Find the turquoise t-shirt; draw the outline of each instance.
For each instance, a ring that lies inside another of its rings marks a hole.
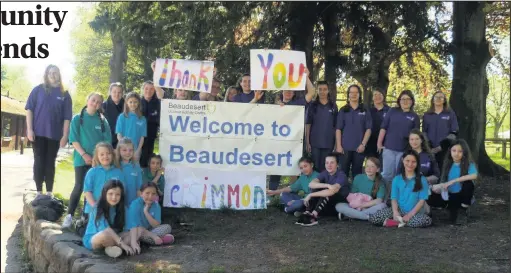
[[[138,148],[139,142],[141,138],[147,136],[147,124],[146,119],[143,115],[139,118],[134,112],[129,112],[128,117],[126,117],[124,113],[120,114],[117,120],[116,127],[116,131],[115,129],[116,134],[120,134],[124,137],[129,138],[133,142],[135,150],[139,149]]]
[[[110,224],[114,224],[116,213],[115,207],[110,207],[109,212],[109,220],[108,222],[103,214],[96,222],[97,208],[98,207],[94,207],[89,215],[89,219],[83,239],[82,239],[84,246],[90,250],[92,250],[91,240],[94,235],[110,227]]]
[[[351,189],[351,193],[362,193],[368,195],[372,197],[372,191],[374,183],[374,181],[369,179],[369,177],[365,174],[358,174],[354,179]],[[376,196],[376,198],[380,198],[383,199],[385,194],[385,186],[383,181],[380,181],[380,182]]]
[[[121,162],[121,166],[125,179],[124,185],[125,197],[125,203],[128,207],[134,199],[138,198],[137,193],[140,189],[142,185],[142,169],[138,163],[132,164],[134,163],[129,163]]]
[[[153,181],[155,177],[152,173],[149,167],[143,169],[143,183],[151,182]],[[161,175],[157,182],[157,185],[161,194],[164,195],[165,181],[164,175]]]
[[[448,181],[445,182],[447,182],[457,178],[461,177],[461,171],[460,164],[458,163],[453,163],[449,171],[448,176]],[[462,187],[461,183],[455,183],[448,187],[448,192],[453,193],[457,193],[461,191]],[[476,174],[478,173],[474,163],[470,163],[469,166],[467,175],[471,175]],[[464,183],[468,183],[471,181],[464,181],[466,182],[461,182]]]
[[[114,166],[113,165],[107,170],[101,166],[97,166],[90,169],[85,176],[83,192],[92,192],[93,197],[97,204],[101,195],[102,190],[104,186],[108,180],[113,179],[120,180],[124,185],[126,180],[122,171]],[[84,210],[85,213],[91,213],[92,208],[87,201]]]
[[[301,190],[303,190],[305,194],[309,194],[310,192],[309,183],[314,179],[320,174],[314,170],[309,176],[302,174],[300,176],[294,183],[290,185],[292,192],[298,192]]]
[[[84,110],[82,124],[80,124],[80,114],[75,115],[72,119],[70,127],[69,141],[72,145],[73,142],[78,142],[85,151],[88,154],[93,157],[96,144],[103,141],[111,144],[112,142],[111,130],[107,120],[103,118],[104,129],[102,132],[100,117],[96,114],[90,115]],[[85,161],[75,148],[73,155],[73,166],[76,167],[85,166]]]
[[[429,195],[428,191],[429,187],[426,178],[423,176],[421,176],[422,188],[419,192],[412,192],[415,184],[415,177],[405,180],[404,181],[402,175],[397,175],[392,182],[391,199],[397,201],[398,205],[402,212],[406,214],[412,210],[417,204],[421,200],[427,200]],[[422,212],[424,208],[421,208],[421,212]]]
[[[128,210],[127,223],[126,227],[128,230],[137,227],[143,227],[150,230],[152,228],[144,213],[145,202],[141,196],[132,202]],[[149,212],[154,219],[161,223],[161,208],[158,202],[153,202],[150,208],[149,207]]]

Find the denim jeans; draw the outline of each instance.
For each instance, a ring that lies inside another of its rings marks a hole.
[[[294,213],[295,211],[299,211],[304,209],[305,207],[303,203],[302,198],[298,195],[294,193],[289,193],[285,192],[281,194],[280,199],[280,203],[285,205],[285,212],[290,213]],[[287,203],[291,201],[293,201],[289,207]]]

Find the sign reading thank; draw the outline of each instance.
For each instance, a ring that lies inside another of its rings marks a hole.
[[[213,77],[214,63],[210,61],[184,60],[168,59],[157,59],[156,61],[154,73],[154,82],[156,86],[170,88],[190,90],[210,93]]]
[[[228,207],[239,210],[256,209],[266,209],[266,196],[265,192],[266,180],[266,176],[264,172],[245,171],[224,171],[201,169],[182,167],[178,168],[169,163],[165,168],[165,190],[163,203],[165,207],[181,207],[219,209],[223,207]]]
[[[267,105],[215,102],[172,100],[162,100],[161,109],[160,132],[160,152],[165,163],[169,163],[173,166],[178,165],[217,170],[261,171],[273,175],[298,175],[297,162],[302,155],[304,127],[304,107],[282,107],[278,105]]]
[[[251,84],[251,90],[305,90],[306,80],[305,70],[306,66],[306,62],[305,53],[300,51],[280,50],[250,50],[250,62]]]

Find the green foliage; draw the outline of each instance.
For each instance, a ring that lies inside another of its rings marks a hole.
[[[3,96],[8,94],[11,98],[21,101],[26,101],[33,87],[32,85],[25,75],[26,67],[24,66],[8,65],[2,64],[2,88],[1,92]]]
[[[95,10],[82,8],[77,11],[81,22],[71,33],[71,37],[73,48],[73,52],[76,60],[75,65],[76,72],[74,78],[76,86],[76,90],[73,96],[73,112],[76,113],[86,104],[86,98],[90,92],[98,92],[104,95],[106,100],[108,93],[110,71],[108,66],[109,58],[112,53],[112,42],[107,35],[98,34],[92,30],[88,23],[95,15]]]

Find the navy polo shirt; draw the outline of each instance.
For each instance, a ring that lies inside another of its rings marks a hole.
[[[337,124],[336,129],[341,130],[342,134],[342,147],[347,151],[356,151],[358,147],[362,142],[366,130],[372,128],[372,121],[370,111],[362,105],[358,105],[357,109],[353,109],[350,105],[346,105],[340,109],[337,118]]]
[[[307,112],[307,116],[306,123],[311,125],[309,138],[311,147],[316,148],[329,149],[333,149],[335,142],[335,126],[338,109],[337,111],[337,105],[328,103],[326,104],[322,104],[319,102],[312,102],[308,108]]]
[[[338,191],[341,195],[346,197],[350,192],[351,185],[350,184],[346,175],[341,169],[337,169],[337,171],[332,175],[329,174],[327,170],[322,171],[317,178],[318,179],[320,183],[325,183],[330,185],[339,184],[342,188]]]
[[[234,102],[243,103],[249,103],[254,99],[255,93],[256,92],[252,91],[251,92],[247,94],[243,92],[240,93],[234,96]],[[261,104],[265,102],[265,93],[259,101],[257,102]]]
[[[439,178],[440,178],[440,170],[438,165],[436,161],[433,156],[423,151],[419,154],[420,158],[420,162],[417,163],[420,164],[420,170],[422,175],[426,177],[433,175]],[[397,173],[402,173],[401,164],[399,164]]]
[[[371,138],[376,137],[376,140],[379,134],[380,128],[381,130],[381,125],[384,119],[390,108],[388,105],[384,104],[383,108],[379,110],[373,106],[370,109],[372,121]]]
[[[155,94],[149,102],[144,98],[142,98],[142,112],[147,122],[147,138],[156,138],[160,122],[160,118],[161,102]]]
[[[410,131],[415,128],[419,129],[420,123],[418,115],[414,111],[404,112],[399,108],[391,108],[382,122],[382,129],[386,129],[386,133],[384,141],[383,146],[387,149],[400,152],[404,151]]]
[[[425,133],[432,144],[432,147],[436,147],[440,146],[440,142],[446,138],[451,132],[457,132],[459,128],[457,118],[455,112],[452,110],[445,110],[438,114],[434,112],[429,112],[424,114],[423,119],[423,127],[422,131]]]

